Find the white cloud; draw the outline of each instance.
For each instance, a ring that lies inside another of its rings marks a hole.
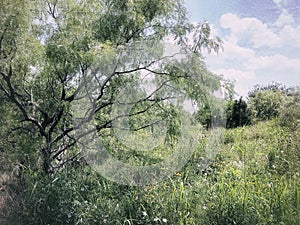
[[[300,47],[300,25],[297,25],[294,17],[283,8],[286,2],[285,0],[274,0],[276,4],[281,6],[281,14],[273,24],[267,24],[256,18],[242,18],[232,13],[228,13],[221,16],[220,21],[221,28],[225,29],[229,29],[229,34],[223,38],[224,44],[224,52],[221,52],[217,55],[206,55],[208,65],[212,72],[219,74],[223,74],[226,79],[235,80],[235,89],[239,95],[247,96],[248,91],[257,83],[266,84],[276,81],[285,84],[289,86],[300,85],[300,58],[295,58]]]
[[[223,28],[231,30],[231,35],[229,38],[230,41],[237,43],[241,42],[245,42],[252,43],[255,48],[258,48],[266,46],[269,47],[275,47],[280,45],[281,41],[279,37],[272,30],[268,28],[267,24],[266,24],[259,20],[255,18],[240,18],[236,15],[231,13],[223,14],[220,19],[220,23]]]
[[[279,33],[279,35],[282,41],[283,45],[294,47],[300,47],[300,26],[296,27],[294,27],[290,25],[287,25],[283,27]]]
[[[287,10],[282,7],[280,7],[282,12],[274,24],[278,29],[279,27],[278,36],[281,40],[281,46],[284,47],[290,47],[294,48],[296,47],[300,47],[300,25],[297,25],[293,16],[294,15],[289,14]],[[275,0],[281,3],[285,3],[288,1],[284,0]]]
[[[230,34],[227,38],[228,42],[236,44],[244,44],[251,45],[255,48],[267,47],[272,48],[278,48],[287,47],[291,48],[300,47],[300,25],[297,26],[293,17],[293,16],[283,9],[281,14],[275,22],[273,28],[277,26],[277,29],[273,30],[266,24],[256,18],[239,18],[237,15],[230,13],[225,14],[221,16],[220,21],[222,28],[226,29],[230,29]]]
[[[256,76],[254,71],[241,70],[235,69],[216,69],[211,72],[213,72],[217,74],[222,74],[226,80],[227,78],[233,82],[234,82],[234,88],[238,95],[246,97],[248,93],[248,91],[252,88],[255,83],[255,76]]]
[[[240,80],[251,80],[255,78],[255,74],[254,71],[245,71],[234,69],[217,69],[213,71],[215,72],[215,73],[224,75],[224,78],[237,81]]]
[[[222,56],[226,58],[239,59],[247,59],[251,58],[255,56],[255,51],[251,49],[247,48],[241,47],[238,45],[228,41],[224,43],[224,51]]]
[[[282,27],[286,25],[290,25],[295,24],[295,21],[292,15],[287,12],[287,10],[283,9],[281,14],[278,18],[275,23],[276,26],[281,28]]]
[[[273,2],[277,5],[278,5],[284,0],[273,0]]]
[[[293,74],[297,75],[296,74],[300,73],[300,59],[292,59],[282,55],[276,54],[275,55],[265,56],[255,57],[251,59],[244,63],[246,64],[248,69],[255,70],[263,70],[268,71],[270,75],[279,74],[284,75],[289,73],[290,75]]]
[[[250,60],[248,59],[254,58],[256,54],[254,50],[253,49],[245,48],[240,46],[235,43],[228,41],[224,41],[224,51],[221,51],[217,54],[205,54],[209,67],[218,68],[226,68],[228,69],[230,67],[239,68],[243,66],[244,62]]]
[[[258,83],[262,84],[262,83],[266,84],[275,81],[288,85],[294,86],[295,85],[300,85],[299,81],[300,69],[300,58],[293,59],[283,55],[278,54],[266,56],[260,56],[254,53],[253,52],[246,57],[242,53],[252,50],[236,46],[231,49],[240,49],[240,51],[236,51],[235,55],[224,54],[223,56],[207,56],[208,59],[207,62],[213,72],[219,74],[223,74],[225,79],[229,79],[235,82],[235,89],[237,93],[243,96],[247,96],[248,91],[253,87],[253,85]]]
[[[282,6],[285,5],[287,2],[287,0],[273,0],[274,3],[280,8],[284,7]]]

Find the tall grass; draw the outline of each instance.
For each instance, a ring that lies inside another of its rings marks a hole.
[[[25,188],[23,193],[18,196],[22,199],[20,208],[16,209],[7,220],[7,224],[113,224],[192,224],[196,225],[207,224],[223,225],[236,224],[274,224],[300,225],[300,173],[298,165],[300,160],[299,153],[299,139],[297,131],[293,133],[277,125],[276,121],[261,122],[255,126],[226,130],[225,142],[218,151],[217,157],[204,170],[201,166],[201,157],[203,156],[206,139],[201,140],[195,153],[183,170],[179,171],[168,179],[156,185],[144,187],[131,187],[119,185],[106,180],[87,167],[69,168],[51,176],[45,177],[31,171],[27,171],[25,179]]]

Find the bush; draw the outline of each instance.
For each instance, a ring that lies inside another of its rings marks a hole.
[[[239,100],[229,101],[227,107],[227,115],[226,128],[235,128],[241,126],[249,125],[251,124],[250,113],[246,102],[241,97]]]
[[[273,118],[278,117],[280,112],[281,107],[286,101],[287,96],[283,93],[278,91],[268,90],[264,90],[266,91],[261,91],[257,93],[254,97],[250,97],[248,102],[252,117],[253,122],[254,121],[260,121],[269,120]]]
[[[299,126],[300,122],[300,88],[296,89],[292,96],[289,96],[289,98],[281,109],[280,112],[279,121],[281,126],[288,127],[292,130],[296,130]]]
[[[295,102],[299,102],[300,99],[299,88],[298,89],[294,87],[290,87],[288,88],[281,84],[277,83],[273,83],[265,86],[256,85],[252,91],[250,91],[248,95],[249,99],[248,103],[251,115],[253,121],[260,121],[269,120],[281,116],[282,118],[282,124],[288,123],[288,120],[293,117],[297,110],[292,108],[290,104],[294,105]],[[288,111],[290,107],[291,111]]]

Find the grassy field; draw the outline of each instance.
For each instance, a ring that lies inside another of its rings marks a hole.
[[[121,186],[108,181],[87,168],[68,169],[46,178],[32,172],[26,179],[27,190],[19,197],[23,200],[13,202],[16,206],[12,216],[7,219],[7,224],[129,224],[193,224],[197,225],[206,224],[224,225],[235,224],[273,224],[300,225],[300,129],[293,132],[280,126],[274,121],[262,122],[252,126],[226,130],[224,143],[218,151],[217,157],[203,170],[201,164],[206,138],[201,140],[196,151],[186,166],[168,179],[156,185],[144,187],[135,187]]]

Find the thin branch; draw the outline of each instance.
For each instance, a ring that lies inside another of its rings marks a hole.
[[[44,129],[40,123],[35,119],[29,115],[28,111],[26,109],[22,104],[17,98],[16,96],[16,92],[11,82],[12,70],[11,64],[10,67],[8,75],[6,75],[1,72],[1,74],[9,89],[7,95],[11,101],[13,101],[20,110],[26,120],[31,122],[37,126],[41,135],[45,137],[47,137],[47,135]]]
[[[67,149],[73,146],[77,143],[75,139],[73,142],[72,142],[60,149],[57,150],[59,151],[56,151],[55,155],[52,156],[53,161],[55,159]]]
[[[61,163],[60,163],[56,166],[52,167],[53,172],[54,171],[57,170],[61,168],[66,164],[70,162],[73,162],[75,158],[82,154],[82,153],[80,150],[79,152],[72,156],[68,158],[64,161]]]
[[[73,131],[76,127],[71,127],[67,129],[63,131],[63,132],[50,142],[50,145],[54,144],[55,143],[56,143],[63,138],[68,134]]]
[[[56,19],[55,10],[56,12],[56,6],[57,2],[54,3],[52,7],[51,5],[48,1],[47,3],[48,9],[45,10],[54,18],[52,19]]]
[[[158,120],[152,123],[150,123],[135,129],[132,130],[134,131],[138,131],[152,126],[158,123],[164,121],[162,120]]]
[[[51,134],[55,128],[56,126],[59,122],[63,115],[64,109],[64,107],[61,107],[63,108],[54,114],[56,115],[53,115],[49,121],[52,121],[51,127],[50,128],[48,132],[50,136]]]

